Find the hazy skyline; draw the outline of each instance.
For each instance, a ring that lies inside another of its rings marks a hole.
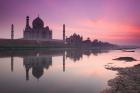
[[[90,37],[91,39],[92,40],[97,38],[98,39],[102,41],[107,41],[112,43],[121,44],[131,44],[138,45],[140,40],[140,10],[139,12],[140,6],[140,0],[0,0],[0,38],[10,38],[10,34],[11,24],[14,24],[15,28],[15,38],[21,38],[23,35],[23,30],[25,27],[25,20],[26,16],[30,16],[30,26],[32,26],[32,20],[36,18],[39,15],[44,20],[45,26],[49,26],[53,31],[53,38],[62,39],[62,25],[66,23],[66,35],[69,36],[73,33],[77,33],[81,35],[85,38]]]

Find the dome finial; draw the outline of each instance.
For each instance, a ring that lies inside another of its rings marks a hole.
[[[39,14],[38,12],[38,16],[39,18]]]

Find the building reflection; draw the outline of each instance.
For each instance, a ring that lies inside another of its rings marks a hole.
[[[33,50],[17,51],[9,51],[5,52],[5,51],[0,52],[0,57],[9,57],[10,55],[11,61],[11,72],[15,71],[14,70],[14,57],[19,57],[23,58],[23,65],[25,68],[26,80],[28,81],[30,78],[30,72],[29,74],[30,70],[32,74],[36,79],[40,79],[43,76],[44,72],[44,70],[48,70],[52,65],[53,64],[52,59],[53,57],[58,56],[62,57],[62,64],[63,66],[62,71],[65,72],[66,72],[66,58],[70,58],[73,62],[79,61],[83,56],[83,55],[90,56],[91,54],[97,56],[98,56],[98,54],[110,52],[107,50],[88,50],[74,49],[70,49],[68,50]]]
[[[75,62],[79,60],[83,57],[82,52],[83,51],[77,50],[68,50],[66,56],[66,57],[71,59]]]
[[[30,51],[24,50],[26,51],[21,52],[23,51],[10,51],[4,52],[3,50],[0,54],[0,57],[9,57],[10,55],[11,62],[10,67],[11,65],[11,72],[15,71],[14,70],[14,57],[19,57],[23,58],[23,65],[25,68],[26,78],[27,82],[30,78],[30,72],[29,74],[30,70],[32,74],[36,79],[40,79],[43,76],[44,72],[44,70],[48,70],[50,67],[51,65],[52,67],[52,57],[58,56],[62,56],[62,59],[63,63],[62,61],[63,68],[63,72],[65,72],[65,51],[63,50],[55,50],[39,51],[36,50],[34,51],[28,50]],[[2,54],[3,52],[3,56]]]
[[[95,56],[99,56],[97,55],[103,53],[107,53],[110,51],[106,50],[86,50],[78,49],[74,49],[72,50],[67,50],[66,57],[71,59],[75,62],[80,60],[83,56],[83,55],[90,56],[92,54]]]
[[[38,56],[31,56],[23,57],[23,63],[26,70],[26,80],[29,80],[29,70],[32,69],[32,74],[35,78],[39,79],[44,73],[44,69],[49,69],[49,68],[52,64],[52,56],[42,56],[36,55]]]
[[[14,58],[15,57],[11,56],[11,71],[12,73],[14,69],[13,65],[14,67]]]
[[[65,72],[65,51],[63,54],[63,72]]]

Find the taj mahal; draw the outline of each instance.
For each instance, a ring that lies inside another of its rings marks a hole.
[[[43,20],[38,16],[38,17],[34,19],[32,23],[32,27],[31,27],[29,22],[30,20],[28,15],[26,18],[26,23],[25,28],[23,32],[23,39],[26,40],[42,40],[40,41],[52,40],[52,30],[48,27],[50,26],[46,26],[45,28]],[[65,25],[63,25],[63,41],[65,38]]]
[[[29,21],[29,16],[27,16],[26,19],[26,26],[23,34],[24,38],[24,39],[29,40],[45,40],[52,39],[52,32],[49,28],[48,26],[44,27],[44,23],[40,17],[37,17],[37,18],[33,20],[32,25],[32,27],[30,26]]]

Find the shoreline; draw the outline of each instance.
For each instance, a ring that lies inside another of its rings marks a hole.
[[[117,67],[119,68],[115,67],[107,67],[106,69],[114,71],[117,71],[118,73],[116,78],[115,76],[115,78],[108,81],[108,85],[111,87],[108,89],[103,90],[101,93],[140,93],[140,64],[139,64],[137,65],[136,65],[132,67],[121,68]]]

